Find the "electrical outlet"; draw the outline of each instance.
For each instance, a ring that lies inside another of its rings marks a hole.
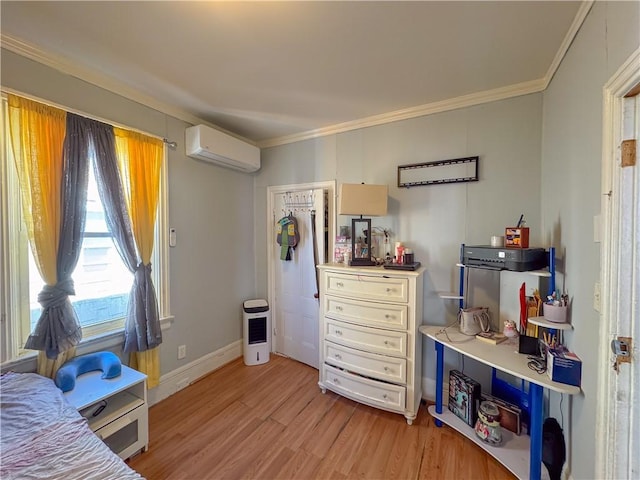
[[[186,345],[180,345],[178,348],[178,359],[184,359],[186,356]]]

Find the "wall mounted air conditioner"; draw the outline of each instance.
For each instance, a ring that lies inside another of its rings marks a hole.
[[[199,125],[186,128],[186,152],[187,156],[245,172],[256,172],[260,167],[260,149],[255,146],[212,128],[204,125]]]

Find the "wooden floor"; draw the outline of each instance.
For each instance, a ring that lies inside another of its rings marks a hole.
[[[322,394],[317,384],[319,371],[295,361],[272,355],[270,363],[248,367],[239,358],[154,406],[150,410],[150,449],[128,461],[130,466],[148,479],[351,479],[479,479],[514,478],[506,469],[471,442],[448,427],[437,428],[423,404],[413,425],[409,426],[403,416],[364,406],[329,392]]]

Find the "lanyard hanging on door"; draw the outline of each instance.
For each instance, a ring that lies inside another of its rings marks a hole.
[[[317,291],[314,297],[319,300],[319,273],[317,268],[318,262],[318,249],[316,233],[316,222],[315,224],[316,217],[316,213],[315,209],[311,209],[311,220],[313,243],[313,249],[314,265],[316,285],[316,289]]]

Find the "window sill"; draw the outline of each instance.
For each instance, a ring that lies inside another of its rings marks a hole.
[[[106,333],[83,339],[77,348],[77,355],[82,355],[98,351],[111,349],[122,345],[124,341],[124,333],[121,329],[120,331]],[[21,372],[31,372],[36,371],[36,364],[38,352],[34,351],[29,352],[15,359],[7,361],[0,366],[2,372],[12,371]],[[174,315],[170,315],[161,319],[161,327],[162,331],[168,330],[172,325],[175,319]]]

